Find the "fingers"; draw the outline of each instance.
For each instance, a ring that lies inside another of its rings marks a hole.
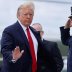
[[[14,49],[15,50],[11,52],[17,51],[15,52],[20,52],[20,50],[19,46],[15,46],[17,47]],[[24,50],[22,50],[21,52],[23,55],[24,51]]]
[[[20,50],[19,46],[16,46],[15,50],[17,51],[21,51]]]
[[[16,46],[15,50],[19,52],[20,52],[20,50],[19,46]],[[22,55],[24,52],[24,50],[22,50],[21,53]]]
[[[20,50],[19,46],[15,46],[17,47],[11,52],[15,54],[16,54],[20,52]]]
[[[21,53],[22,55],[24,52],[24,50],[22,50]]]
[[[16,48],[19,48],[19,46],[16,46]]]
[[[24,52],[24,50],[22,50],[20,54],[20,58]]]

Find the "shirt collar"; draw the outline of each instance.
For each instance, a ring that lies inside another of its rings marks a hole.
[[[19,19],[18,20],[19,24],[20,24],[24,31],[26,31],[27,27],[26,27],[21,23]]]

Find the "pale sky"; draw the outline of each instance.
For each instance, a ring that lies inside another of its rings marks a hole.
[[[54,39],[57,40],[57,39],[60,40],[60,32],[59,27],[65,24],[68,18],[68,17],[71,13],[70,12],[70,8],[72,4],[67,4],[59,3],[47,2],[33,1],[35,5],[35,13],[34,18],[32,24],[35,23],[41,23],[43,27],[44,33],[45,31],[44,38],[46,38],[50,40]],[[0,37],[1,39],[2,32],[4,29],[6,27],[12,24],[17,21],[16,14],[17,8],[20,7],[18,6],[26,1],[22,0],[0,0]]]

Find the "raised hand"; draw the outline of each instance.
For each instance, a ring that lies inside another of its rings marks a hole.
[[[16,46],[16,47],[12,52],[13,59],[16,61],[21,57],[24,52],[24,50],[20,51],[20,50],[19,46]]]
[[[65,28],[64,26],[65,29],[68,28],[72,27],[72,19],[69,19],[66,23]]]

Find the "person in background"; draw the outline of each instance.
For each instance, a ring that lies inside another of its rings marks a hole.
[[[61,26],[60,28],[61,36],[61,40],[64,45],[69,46],[69,48],[67,60],[67,72],[72,72],[72,36],[70,36],[70,29],[72,26],[72,15],[70,16],[69,17],[69,18],[65,25],[66,26]]]
[[[49,72],[44,70],[46,69],[44,67],[43,69],[44,59],[45,59],[44,56],[44,49],[41,39],[40,34],[36,31],[30,26],[32,22],[33,19],[35,6],[34,5],[32,2],[28,2],[26,3],[25,3],[19,6],[18,10],[17,11],[17,20],[18,18],[17,22],[5,28],[2,34],[1,43],[1,52],[3,56],[3,60],[1,72]]]
[[[43,39],[43,36],[44,32],[40,23],[34,23],[32,26],[35,30],[39,32],[43,43],[43,45],[45,49],[44,52],[45,50],[45,62],[46,62],[44,66],[47,72],[61,72],[63,67],[63,62],[61,54],[56,42],[54,42]]]

